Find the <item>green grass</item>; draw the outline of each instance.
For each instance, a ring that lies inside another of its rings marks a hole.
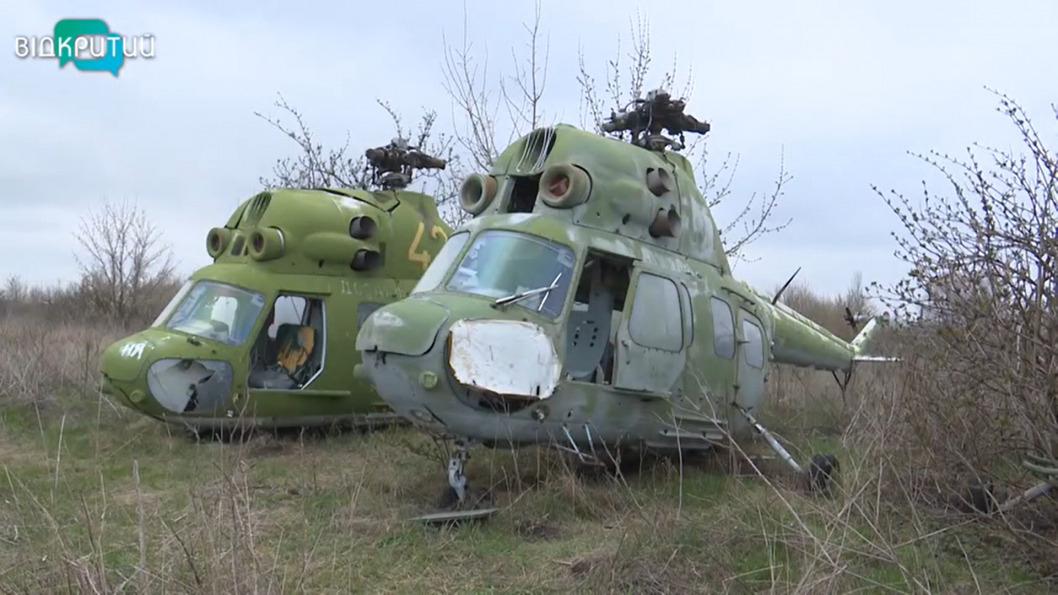
[[[741,592],[775,590],[782,592],[1000,591],[1047,592],[1049,588],[1028,568],[999,555],[1006,547],[987,528],[973,522],[926,537],[948,521],[921,513],[918,524],[846,485],[846,493],[830,500],[804,495],[777,467],[762,480],[743,467],[737,474],[725,456],[685,460],[682,472],[674,461],[650,461],[621,479],[571,471],[562,458],[533,448],[515,453],[474,449],[467,472],[475,486],[488,486],[499,512],[487,522],[435,529],[408,520],[429,511],[445,482],[443,459],[429,439],[409,429],[310,437],[257,437],[245,443],[195,443],[149,419],[102,402],[70,398],[41,413],[30,407],[9,407],[0,418],[0,589],[12,592],[112,592],[123,584],[125,592],[492,592]],[[844,462],[855,458],[836,436],[805,432],[794,451],[834,451]],[[868,486],[853,472],[844,483]]]

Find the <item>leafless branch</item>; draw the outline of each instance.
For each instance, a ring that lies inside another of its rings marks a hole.
[[[792,178],[786,171],[780,156],[780,171],[770,192],[760,194],[754,193],[740,205],[734,215],[721,225],[721,233],[725,240],[725,250],[733,262],[751,260],[746,255],[747,248],[764,236],[780,232],[790,224],[791,219],[775,222],[776,210],[786,186]],[[630,62],[627,68],[629,82],[626,90],[622,86],[622,70],[621,53],[607,63],[607,92],[614,106],[620,109],[643,97],[652,62],[650,44],[649,25],[638,15],[631,27],[632,49],[626,57]],[[704,137],[693,137],[683,152],[695,165],[695,173],[699,188],[713,213],[732,202],[731,185],[739,160],[728,154],[715,171],[710,172],[707,143]],[[579,57],[579,73],[577,79],[581,89],[581,110],[582,126],[586,114],[591,115],[595,132],[600,132],[603,119],[603,103],[598,93],[596,79],[586,65],[582,51]],[[659,87],[669,89],[676,87],[678,63],[674,55],[672,69],[662,74]],[[682,86],[682,97],[688,97],[693,89],[693,79],[689,74]]]
[[[326,148],[319,142],[304,120],[301,112],[291,107],[281,95],[275,105],[293,119],[293,126],[284,125],[278,118],[270,118],[254,112],[297,144],[299,150],[295,156],[278,160],[273,168],[274,178],[270,180],[261,177],[261,183],[267,187],[314,188],[331,187],[366,188],[370,185],[371,171],[362,150],[349,154],[350,137],[347,132],[345,142],[337,148]],[[453,151],[453,136],[435,133],[436,113],[426,109],[415,131],[405,128],[401,115],[386,101],[377,98],[377,103],[391,117],[397,137],[403,138],[422,151],[445,160],[458,169],[457,156]],[[452,176],[444,171],[427,170],[419,173],[416,180],[423,182],[420,189],[434,196],[442,216],[451,221],[451,216],[459,212],[455,200],[459,190]]]
[[[453,102],[453,121],[463,122],[463,131],[454,133],[458,143],[469,153],[474,166],[481,171],[489,170],[498,155],[495,144],[496,130],[495,122],[497,106],[493,105],[487,84],[479,83],[479,73],[471,54],[472,46],[467,37],[467,15],[464,3],[463,43],[461,49],[453,49],[448,43],[446,34],[442,34],[444,57],[442,72],[445,81],[443,86]],[[487,76],[487,50],[484,57],[481,77]]]
[[[781,154],[779,173],[771,192],[760,197],[754,192],[739,213],[722,228],[721,235],[727,235],[740,223],[742,230],[735,240],[725,243],[726,252],[732,260],[748,260],[744,255],[744,248],[764,235],[778,232],[786,228],[793,219],[788,218],[784,222],[772,224],[774,209],[783,193],[784,186],[791,178],[784,168],[784,160]],[[719,205],[728,192],[729,179],[726,185],[721,187],[720,193],[709,200],[715,205]],[[707,191],[703,187],[703,194]]]
[[[145,310],[149,303],[153,306],[152,293],[173,283],[174,265],[170,248],[162,244],[160,232],[147,218],[144,212],[129,201],[118,202],[104,201],[98,210],[90,212],[82,218],[76,237],[85,254],[74,256],[81,270],[80,292],[90,309],[99,315],[123,322],[149,315]]]
[[[281,123],[279,119],[267,117],[258,112],[253,113],[266,121],[298,145],[299,151],[295,157],[278,160],[273,168],[274,178],[270,180],[262,177],[259,182],[266,187],[317,188],[322,187],[366,187],[369,178],[366,161],[361,151],[354,157],[347,153],[350,139],[347,133],[345,144],[335,149],[325,150],[305,123],[302,114],[292,106],[279,93],[279,99],[273,104],[294,119],[294,126],[289,127]]]
[[[543,66],[539,64],[539,47],[541,8],[539,0],[535,4],[534,19],[532,25],[523,25],[530,38],[526,44],[530,54],[526,59],[527,65],[522,65],[516,52],[512,49],[512,65],[515,74],[507,79],[518,91],[519,95],[515,96],[508,88],[502,79],[499,86],[511,120],[514,125],[511,132],[510,141],[517,137],[517,130],[533,130],[539,126],[544,117],[540,107],[546,85],[547,71],[550,53],[549,35],[544,47]]]
[[[901,221],[900,233],[894,233],[897,258],[911,266],[909,276],[890,287],[873,286],[877,295],[919,330],[922,374],[938,380],[923,391],[936,390],[932,409],[913,423],[935,423],[956,403],[961,434],[949,432],[948,449],[934,454],[938,459],[960,457],[980,470],[993,467],[998,459],[1019,457],[1025,450],[1051,457],[1058,453],[1058,314],[1054,297],[1058,285],[1058,161],[1021,107],[1006,95],[998,93],[998,110],[1010,120],[1022,143],[1022,153],[975,145],[961,159],[936,152],[918,156],[941,175],[950,193],[936,193],[924,185],[921,201],[914,201],[894,190],[887,193],[874,189]]]

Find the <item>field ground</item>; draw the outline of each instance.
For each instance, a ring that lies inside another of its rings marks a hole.
[[[444,483],[443,462],[429,439],[404,427],[364,434],[278,437],[261,435],[243,443],[195,443],[155,422],[96,397],[79,396],[7,406],[0,414],[0,589],[7,592],[329,592],[569,592],[744,592],[768,590],[783,592],[1054,592],[1035,566],[1029,565],[990,520],[952,513],[887,507],[872,474],[877,462],[846,449],[841,432],[823,416],[798,408],[769,416],[802,461],[808,452],[832,451],[841,459],[844,490],[831,500],[806,495],[777,471],[761,478],[748,469],[735,473],[727,456],[680,462],[654,460],[622,478],[570,471],[562,458],[532,448],[518,453],[473,450],[467,474],[476,485],[491,485],[499,513],[487,522],[434,529],[407,520],[430,510]],[[764,453],[763,444],[746,447]]]

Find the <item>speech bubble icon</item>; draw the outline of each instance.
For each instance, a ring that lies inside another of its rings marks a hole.
[[[91,35],[98,35],[109,36],[110,32],[108,25],[102,19],[62,19],[56,23],[53,29],[53,39],[54,51],[61,69],[66,63],[76,60],[75,39],[80,36]]]
[[[108,33],[106,39],[104,55],[101,57],[89,59],[74,59],[75,68],[82,71],[109,71],[116,77],[125,60],[124,49],[124,39],[119,34],[113,33]]]

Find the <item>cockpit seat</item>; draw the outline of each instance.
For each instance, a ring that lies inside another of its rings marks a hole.
[[[315,346],[316,332],[312,326],[303,326],[286,323],[278,326],[276,333],[276,341],[278,349],[277,356],[277,364],[292,374],[307,362]]]
[[[285,323],[276,328],[276,358],[273,364],[265,368],[251,371],[249,381],[250,387],[270,389],[293,389],[307,381],[306,375],[309,371],[306,366],[314,350],[318,331],[311,326],[307,326]]]

